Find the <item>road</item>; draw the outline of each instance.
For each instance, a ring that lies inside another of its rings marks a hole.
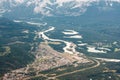
[[[99,61],[94,59],[94,60],[96,63],[96,65],[89,67],[78,70],[72,71],[74,72],[70,72],[64,73],[53,77],[57,77],[55,78],[60,77],[72,74],[83,71],[95,68],[99,66],[100,66],[100,62]]]
[[[60,77],[73,74],[75,73],[84,71],[95,68],[99,66],[100,66],[100,62],[97,60],[93,58],[93,62],[96,63],[94,66],[88,67],[81,69],[70,72],[67,72],[56,76],[50,77],[49,77],[46,75],[40,74],[33,77],[26,78],[25,80],[31,79],[32,78],[42,76],[48,78],[45,80],[55,80],[59,77]]]

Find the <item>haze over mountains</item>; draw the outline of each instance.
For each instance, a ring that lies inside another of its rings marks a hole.
[[[109,13],[108,15],[117,14],[118,16],[120,9],[120,0],[1,0],[0,5],[0,12],[1,16],[5,16],[13,18],[24,17],[36,17],[40,16],[38,17],[45,16],[77,16],[84,15],[86,13],[87,15],[91,15],[91,13],[94,15],[100,14]]]

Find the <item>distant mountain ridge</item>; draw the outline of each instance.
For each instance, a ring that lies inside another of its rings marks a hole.
[[[7,15],[13,16],[28,17],[33,16],[37,16],[35,15],[39,16],[43,15],[44,16],[79,16],[86,12],[88,9],[90,7],[94,5],[94,7],[95,7],[101,11],[101,10],[104,11],[109,11],[113,10],[116,5],[120,5],[120,0],[1,0],[0,5],[0,13],[2,17],[2,15],[5,16],[9,16]]]

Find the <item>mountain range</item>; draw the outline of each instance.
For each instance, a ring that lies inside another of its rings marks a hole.
[[[13,18],[20,17],[18,18],[29,17],[36,17],[40,16],[38,17],[45,16],[77,16],[84,15],[84,13],[89,12],[87,11],[92,10],[91,12],[93,13],[93,11],[96,13],[100,13],[109,12],[110,14],[114,12],[119,12],[119,13],[116,14],[119,14],[120,13],[119,10],[120,12],[120,0],[1,0],[0,5],[0,15],[3,16]],[[114,11],[117,10],[119,11]]]

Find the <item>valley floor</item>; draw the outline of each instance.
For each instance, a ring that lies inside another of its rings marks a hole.
[[[37,50],[35,55],[36,57],[36,58],[32,64],[28,64],[27,67],[11,71],[12,72],[7,73],[3,76],[3,80],[9,80],[7,79],[14,80],[29,79],[34,77],[37,76],[41,76],[41,75],[45,77],[46,77],[50,78],[47,75],[49,74],[42,74],[41,72],[49,70],[55,69],[55,68],[61,71],[63,71],[67,70],[67,67],[71,66],[78,67],[79,65],[86,64],[86,63],[93,64],[93,61],[88,59],[83,55],[79,54],[72,54],[64,53],[60,53],[56,51],[49,46],[47,42],[42,42],[39,46],[38,50]],[[83,71],[89,69],[90,68],[85,68],[83,69],[77,70],[62,74],[56,75],[58,74],[54,74],[56,78],[57,77],[58,77],[71,74],[79,71]],[[97,61],[97,65],[92,67],[89,67],[91,68],[99,66],[99,64]],[[63,68],[61,70],[61,67],[65,67]]]

